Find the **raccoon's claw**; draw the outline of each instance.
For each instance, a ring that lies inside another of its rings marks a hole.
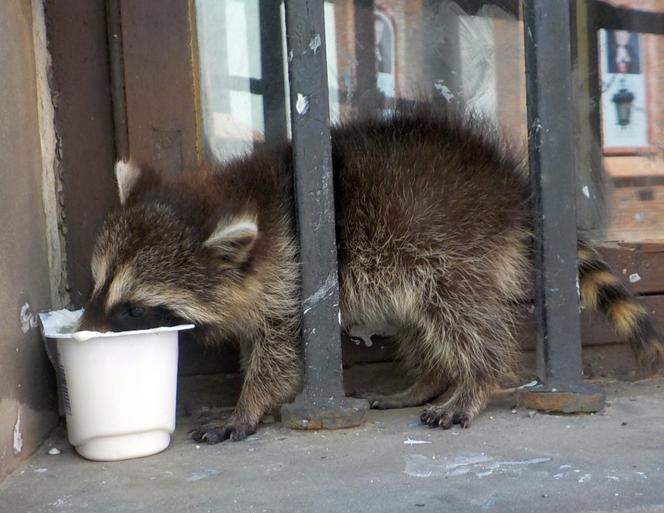
[[[426,409],[421,415],[420,419],[422,423],[427,425],[430,427],[442,427],[442,429],[450,429],[455,424],[459,424],[461,428],[468,428],[470,424],[470,416],[464,412],[453,412],[446,410],[438,410],[434,408]]]
[[[244,423],[240,423],[235,425],[211,426],[196,429],[190,432],[192,438],[196,443],[205,442],[211,445],[219,443],[229,439],[233,441],[238,441],[246,439],[247,437],[256,432],[256,425],[252,425]]]

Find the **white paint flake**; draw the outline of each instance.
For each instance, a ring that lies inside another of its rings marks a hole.
[[[310,41],[308,46],[312,51],[315,55],[318,52],[322,44],[321,38],[320,34],[315,34],[315,35]]]
[[[21,412],[20,407],[18,410],[16,423],[15,423],[13,431],[13,450],[15,456],[21,453],[23,446],[23,439],[21,429]]]
[[[303,301],[303,304],[305,312],[312,308],[316,307],[319,303],[327,298],[333,291],[336,284],[336,270],[335,273],[330,273],[323,284],[321,286],[315,293],[308,297]]]
[[[575,282],[577,293],[577,297],[581,298],[580,297],[580,282],[578,274],[576,276]]]
[[[637,273],[633,273],[629,275],[629,279],[630,283],[636,283],[640,281],[641,279],[640,275]]]
[[[590,193],[589,188],[586,184],[584,187],[583,185],[582,191],[585,197],[589,199],[590,197]]]
[[[433,442],[429,441],[423,440],[414,440],[409,438],[403,442],[404,444],[409,445],[429,444]]]
[[[303,115],[307,113],[309,109],[309,97],[300,93],[297,93],[296,108],[298,114]]]
[[[222,470],[218,469],[204,469],[202,470],[193,472],[190,476],[186,478],[188,482],[189,481],[197,481],[209,478],[210,477],[218,475],[222,473]]]
[[[450,460],[446,458],[439,460],[431,459],[424,455],[414,454],[405,456],[405,466],[404,473],[414,477],[450,477],[464,475],[472,472],[479,478],[487,477],[495,472],[507,472],[509,468],[541,464],[551,461],[551,458],[543,457],[524,460],[517,460],[497,461],[483,453],[456,457]]]
[[[61,452],[58,448],[54,447],[50,449],[49,448],[48,454],[51,455],[57,455],[61,454]]]
[[[34,329],[38,326],[36,317],[33,313],[29,304],[30,303],[23,304],[20,310],[19,318],[22,332],[27,333],[30,329]]]
[[[520,389],[531,388],[536,386],[539,385],[539,381],[538,380],[534,380],[530,382],[520,386],[517,388]]]
[[[71,501],[72,497],[73,496],[67,495],[64,496],[59,498],[55,501],[48,504],[48,505],[56,508],[60,508],[71,505]]]
[[[454,99],[454,95],[447,85],[441,80],[434,81],[434,87],[439,94],[443,96],[446,101],[449,102]]]

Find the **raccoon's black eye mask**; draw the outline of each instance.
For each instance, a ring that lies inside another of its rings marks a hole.
[[[112,331],[125,331],[156,328],[156,327],[180,325],[180,320],[168,309],[161,307],[155,307],[145,306],[128,302],[115,307],[109,316],[109,323]]]

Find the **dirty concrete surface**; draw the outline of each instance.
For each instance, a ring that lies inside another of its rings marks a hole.
[[[515,409],[511,394],[502,394],[493,400],[488,410],[467,430],[454,429],[446,431],[424,427],[417,422],[419,409],[372,411],[366,423],[360,428],[339,431],[293,432],[276,423],[262,426],[258,433],[246,441],[212,446],[195,444],[186,438],[191,419],[181,419],[170,448],[156,456],[122,462],[98,463],[82,460],[65,441],[64,429],[56,430],[40,451],[0,485],[0,513],[157,512],[164,513],[249,512],[482,512],[537,513],[636,512],[664,512],[664,379],[627,383],[604,383],[610,406],[596,415],[556,416]]]

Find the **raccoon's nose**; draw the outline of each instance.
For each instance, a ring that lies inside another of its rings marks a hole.
[[[86,318],[84,315],[81,319],[76,331],[95,331],[103,333],[111,330],[107,323],[98,321],[94,319]]]
[[[78,330],[86,330],[104,332],[109,330],[109,327],[100,309],[94,302],[90,302],[86,307],[79,323]]]

